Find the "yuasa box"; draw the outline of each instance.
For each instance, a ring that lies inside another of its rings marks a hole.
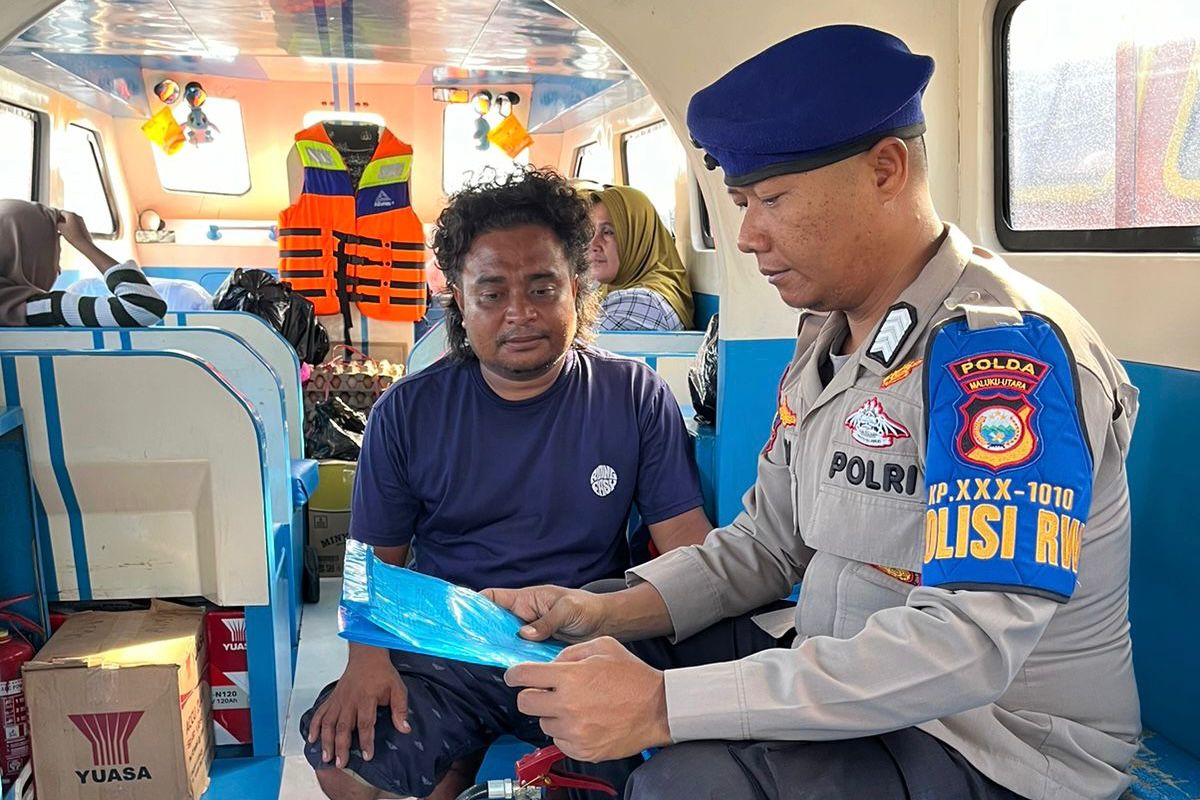
[[[148,611],[86,612],[71,615],[24,670],[38,796],[47,800],[198,800],[207,787],[213,750],[208,720],[209,689],[205,676],[206,653],[202,611],[155,600]]]

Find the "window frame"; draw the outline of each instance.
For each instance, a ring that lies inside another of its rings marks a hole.
[[[94,238],[111,241],[119,239],[122,233],[121,218],[116,204],[106,158],[103,139],[100,132],[80,122],[70,122],[67,127],[76,127],[91,135],[92,152],[100,178],[102,187],[112,223],[112,234],[88,232]]]
[[[1006,250],[1016,252],[1160,252],[1200,252],[1200,226],[1163,226],[1130,228],[1020,230],[1012,228],[1010,210],[1008,111],[1008,40],[1013,17],[1024,0],[999,0],[993,19],[992,31],[993,91],[993,171],[994,179],[993,208],[995,229],[998,240]]]
[[[580,170],[582,163],[584,151],[591,147],[601,147],[600,142],[594,139],[576,146],[573,152],[571,173],[570,178],[575,179],[580,178]]]
[[[696,240],[692,243],[697,251],[716,251],[715,239],[712,232],[711,218],[702,189],[697,178],[690,176],[689,170],[692,191],[695,198],[693,213],[693,230],[697,232]]]
[[[44,187],[44,160],[46,128],[45,124],[46,116],[43,112],[0,98],[0,105],[31,115],[34,124],[31,181],[31,202],[42,202]]]

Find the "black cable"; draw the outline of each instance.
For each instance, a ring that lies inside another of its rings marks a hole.
[[[488,785],[485,783],[480,783],[468,788],[458,795],[456,800],[486,800],[488,793]]]

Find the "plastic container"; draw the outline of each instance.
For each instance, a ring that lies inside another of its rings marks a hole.
[[[308,511],[308,544],[317,551],[319,577],[339,577],[342,573],[346,539],[348,535],[351,503],[356,464],[349,461],[328,460],[320,462],[318,467],[319,479],[317,488],[310,497]]]

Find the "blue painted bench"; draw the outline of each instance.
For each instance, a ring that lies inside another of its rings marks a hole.
[[[1200,406],[1200,372],[1126,362],[1131,379],[1141,389],[1141,406],[1128,463],[1133,520],[1130,613],[1135,668],[1146,735],[1132,769],[1138,780],[1126,796],[1140,800],[1180,800],[1200,797],[1200,670],[1200,641],[1196,639],[1198,602],[1197,577],[1200,573],[1200,540],[1195,534],[1197,527],[1193,494],[1200,481],[1200,464],[1182,421],[1192,420]]]

